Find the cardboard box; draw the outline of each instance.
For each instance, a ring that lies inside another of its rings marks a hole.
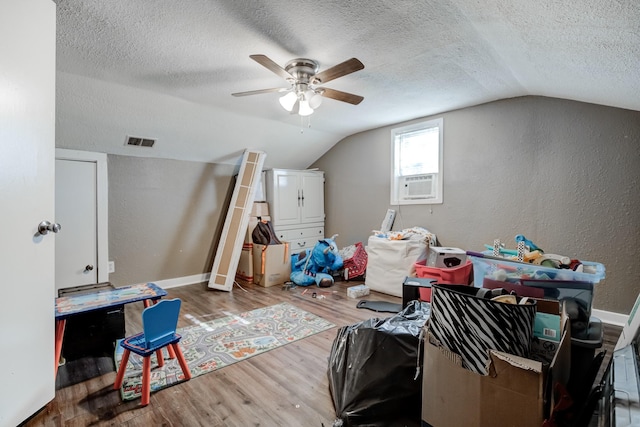
[[[561,319],[560,315],[555,315],[547,313],[538,312],[535,317],[534,332],[534,338],[532,343],[531,354],[533,358],[549,363],[552,361],[560,343],[561,335]]]
[[[254,283],[266,287],[283,284],[290,280],[291,268],[291,256],[288,243],[284,243],[279,245],[267,245],[253,244],[253,270]]]
[[[238,264],[238,267],[236,273],[236,278],[244,281],[253,282],[254,278],[253,269],[253,243],[244,243],[242,249]]]
[[[551,406],[551,385],[559,382],[566,384],[569,378],[571,355],[571,339],[569,325],[566,316],[562,316],[562,325],[563,331],[557,352],[550,364],[501,352],[490,350],[490,375],[484,376],[461,367],[460,356],[431,342],[430,338],[425,339],[423,386],[422,420],[424,424],[434,427],[463,426],[468,427],[500,426],[523,427],[540,427],[549,414]]]
[[[458,248],[440,247],[430,246],[427,261],[427,266],[431,267],[446,268],[462,266],[466,263],[466,252],[463,250]]]

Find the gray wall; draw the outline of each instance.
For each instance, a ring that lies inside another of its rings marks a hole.
[[[484,244],[499,238],[511,248],[515,248],[514,235],[524,234],[548,252],[604,263],[607,278],[596,286],[594,308],[628,314],[640,289],[639,241],[640,231],[640,198],[637,193],[640,180],[640,112],[543,97],[524,97],[500,101],[434,116],[444,118],[444,204],[393,207],[399,212],[393,230],[421,225],[436,234],[442,245],[458,247],[468,250],[482,250]],[[326,235],[338,234],[337,243],[342,246],[359,241],[366,242],[372,230],[379,228],[390,202],[390,130],[407,122],[357,134],[344,139],[311,166],[326,172]]]
[[[170,279],[210,272],[217,242],[226,213],[231,192],[234,166],[184,161],[109,155],[108,160],[109,190],[109,259],[115,261],[115,273],[110,274],[110,280],[116,287],[146,281]]]

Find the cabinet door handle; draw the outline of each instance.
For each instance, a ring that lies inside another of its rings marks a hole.
[[[298,207],[302,206],[301,205],[301,190],[298,190],[297,193]]]
[[[301,194],[301,203],[303,207],[304,205],[304,190],[302,190],[304,189],[300,190]]]

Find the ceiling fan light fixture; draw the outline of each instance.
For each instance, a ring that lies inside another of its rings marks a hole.
[[[298,113],[300,116],[307,116],[311,115],[315,111],[311,107],[308,101],[304,100],[301,100],[299,104],[299,108]]]
[[[315,109],[314,110],[320,106],[322,102],[322,98],[321,94],[317,93],[316,92],[312,90],[308,90],[305,95],[305,99],[306,99],[310,107],[310,108]]]
[[[290,84],[290,88],[274,88],[232,93],[233,96],[243,96],[276,92],[287,93],[278,99],[283,108],[291,114],[297,114],[301,116],[309,116],[321,105],[323,96],[339,101],[357,105],[365,98],[349,93],[324,87],[317,86],[363,69],[364,65],[357,58],[352,58],[318,73],[318,62],[307,58],[297,58],[287,62],[284,68],[279,65],[265,55],[257,54],[249,57],[274,73],[283,78]]]
[[[292,91],[279,98],[279,101],[281,105],[286,111],[291,112],[298,98],[295,92]]]

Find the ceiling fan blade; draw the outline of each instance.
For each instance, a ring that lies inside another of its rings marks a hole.
[[[265,55],[259,54],[251,55],[250,54],[250,58],[257,62],[266,68],[270,70],[281,77],[285,79],[294,79],[294,77],[283,68],[269,58]]]
[[[236,97],[252,95],[267,93],[278,92],[283,92],[291,90],[288,88],[269,88],[271,89],[266,89],[249,91],[234,93],[232,93],[232,96],[236,96]]]
[[[359,60],[355,58],[350,59],[332,67],[319,73],[314,76],[314,81],[317,81],[317,83],[325,83],[335,79],[349,74],[364,68],[364,66]]]
[[[364,98],[361,96],[341,91],[328,88],[320,87],[322,88],[318,88],[322,96],[340,101],[349,103],[354,105],[358,105]]]

